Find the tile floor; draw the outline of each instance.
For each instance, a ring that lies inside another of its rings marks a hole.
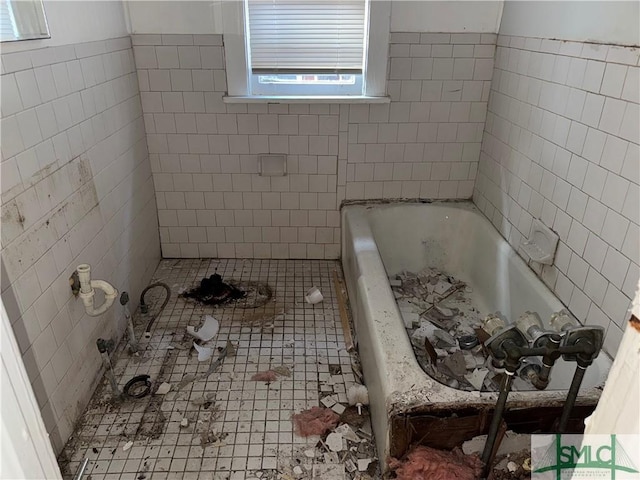
[[[134,318],[141,351],[139,358],[124,352],[124,341],[114,353],[114,369],[120,388],[135,375],[148,374],[154,382],[154,388],[162,382],[172,383],[172,392],[114,403],[107,381],[103,379],[60,458],[64,478],[72,478],[85,456],[90,459],[85,476],[94,480],[137,479],[221,479],[372,478],[365,474],[345,472],[343,464],[337,465],[337,473],[325,473],[335,467],[326,464],[322,448],[315,448],[319,437],[302,438],[294,433],[291,414],[318,405],[321,396],[333,391],[339,401],[346,404],[346,388],[355,381],[351,365],[358,360],[346,351],[333,280],[333,270],[341,272],[339,263],[332,261],[286,260],[162,260],[153,280],[166,282],[172,289],[171,300],[154,325],[149,340],[141,337],[149,316],[136,312]],[[226,279],[267,282],[273,290],[273,300],[258,309],[243,309],[232,303],[221,307],[203,306],[177,297],[177,293],[193,286],[203,277],[216,271]],[[204,314],[213,314],[220,322],[220,332],[206,345],[221,347],[229,340],[238,347],[236,355],[225,359],[221,367],[206,378],[202,378],[212,361],[199,362],[184,328],[188,325],[198,326]],[[249,380],[254,373],[278,366],[287,366],[292,373],[270,384]],[[319,286],[325,298],[321,304],[309,305],[304,302],[304,293],[312,286]],[[154,289],[146,297],[153,313],[163,300],[162,289]],[[200,377],[177,390],[178,385],[187,375]],[[130,440],[134,443],[128,450],[122,449]],[[309,449],[314,450],[315,458],[307,457]],[[189,426],[180,425],[185,417]],[[211,402],[197,404],[203,398]]]

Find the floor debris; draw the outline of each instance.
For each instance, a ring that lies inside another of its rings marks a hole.
[[[390,469],[395,472],[397,480],[476,480],[482,473],[482,462],[476,454],[466,455],[460,449],[456,448],[450,452],[449,451],[439,450],[424,446],[416,446],[408,453],[403,460],[391,459],[389,463]]]
[[[260,381],[269,383],[273,382],[277,380],[277,374],[276,372],[272,370],[267,370],[269,371],[259,372],[254,374],[251,378],[252,381]]]
[[[133,441],[129,441],[123,445],[122,450],[124,451],[128,451],[133,445]]]
[[[358,471],[363,472],[367,471],[367,470],[369,466],[372,461],[372,459],[368,458],[364,459],[358,459]]]
[[[168,393],[171,389],[172,388],[171,384],[170,384],[166,382],[162,382],[158,387],[155,393],[157,395],[164,395]]]
[[[175,269],[176,260],[160,262],[159,278],[180,291],[212,273],[214,265],[223,276],[251,280],[225,281],[246,292],[245,298],[226,302],[221,306],[208,307],[183,297],[172,298],[165,315],[158,317],[148,341],[137,359],[126,353],[114,358],[114,370],[120,384],[141,373],[149,375],[152,392],[165,383],[156,394],[139,399],[127,398],[123,404],[106,403],[109,384],[102,382],[77,428],[60,461],[64,479],[71,478],[83,456],[90,456],[92,478],[111,478],[110,471],[125,472],[120,476],[138,480],[158,478],[239,478],[269,480],[380,480],[368,406],[364,405],[360,416],[355,406],[348,406],[347,389],[363,381],[357,353],[348,351],[338,316],[337,293],[333,292],[331,277],[342,276],[337,262],[183,260]],[[314,405],[323,406],[330,403],[318,433],[304,437],[293,437],[299,429],[291,415]],[[192,324],[194,333],[203,333],[207,314],[219,321],[219,330],[208,343],[186,332],[186,325]],[[327,294],[322,303],[312,306],[300,301],[305,292],[303,285],[315,285]],[[280,383],[262,386],[248,381],[255,372],[274,371]],[[341,451],[333,452],[325,441],[332,432],[341,440]],[[211,356],[200,362],[197,347],[211,349]],[[152,293],[148,296],[151,308],[165,297]],[[253,431],[254,422],[267,425],[265,430]],[[123,443],[134,441],[130,449],[123,451]],[[237,346],[239,357],[229,360],[225,358],[235,354]]]
[[[204,347],[199,345],[195,342],[193,342],[193,346],[194,348],[198,353],[198,361],[202,362],[207,360],[211,358],[214,350],[212,348]]]
[[[194,326],[188,325],[186,328],[187,333],[192,336],[204,342],[206,342],[210,340],[217,335],[220,327],[219,325],[219,321],[210,315],[206,315],[203,324],[197,331]]]
[[[323,298],[324,298],[319,288],[315,286],[308,290],[305,296],[305,300],[308,304],[312,304],[313,305],[322,302]]]
[[[345,469],[344,465],[335,463],[337,464],[313,464],[313,480],[345,480]]]
[[[319,407],[314,407],[292,416],[295,425],[296,433],[301,436],[305,437],[313,435],[322,435],[336,427],[339,420],[339,415],[330,409]]]
[[[344,450],[343,440],[343,436],[339,433],[335,432],[331,432],[327,437],[325,441],[329,449],[334,452],[339,452]]]
[[[193,374],[185,374],[175,387],[175,391],[179,391],[183,388],[191,383],[196,380],[196,376]]]
[[[341,415],[345,412],[346,408],[345,406],[339,403],[335,403],[331,408],[336,414]]]
[[[357,408],[360,415],[363,407],[369,405],[369,399],[367,387],[363,385],[358,385],[356,384],[351,386],[347,390],[347,397],[349,405],[358,407]]]

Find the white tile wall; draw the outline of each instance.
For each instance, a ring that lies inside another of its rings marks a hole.
[[[266,104],[223,104],[226,86],[221,35],[133,35],[133,44],[159,214],[162,249],[164,257],[339,258],[339,206],[344,199],[400,198],[471,198],[476,175],[492,74],[496,36],[489,34],[445,34],[391,33],[388,92],[392,102],[386,105]],[[258,155],[268,153],[287,154],[287,177],[258,177]]]
[[[517,250],[523,238],[528,237],[533,218],[539,218],[559,234],[560,241],[555,264],[541,269],[532,265],[545,282],[581,321],[604,326],[607,330],[605,346],[612,355],[617,349],[639,274],[640,172],[639,145],[638,80],[640,49],[633,48],[519,37],[499,36],[494,73],[474,199],[477,204]]]
[[[94,277],[109,280],[121,291],[130,291],[133,310],[141,289],[147,284],[159,261],[160,255],[155,198],[130,37],[2,55],[2,96],[1,143],[2,162],[1,217],[2,299],[10,319],[47,428],[56,452],[60,451],[93,391],[102,364],[94,342],[97,338],[121,335],[124,327],[122,309],[118,303],[100,318],[88,317],[79,301],[71,294],[68,279],[79,263],[91,263]]]

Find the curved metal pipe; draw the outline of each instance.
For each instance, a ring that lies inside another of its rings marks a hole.
[[[148,313],[148,306],[145,301],[145,294],[153,288],[160,287],[166,291],[166,295],[164,301],[161,306],[157,313],[148,321],[145,331],[145,335],[148,336],[150,335],[150,330],[152,326],[156,319],[161,313],[165,308],[169,301],[171,293],[170,287],[166,284],[162,282],[157,282],[149,285],[143,290],[140,296],[140,309],[142,313]]]

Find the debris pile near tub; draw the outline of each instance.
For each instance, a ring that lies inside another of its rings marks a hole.
[[[390,469],[395,472],[396,479],[401,480],[448,480],[452,479],[463,480],[475,480],[479,478],[482,472],[483,464],[476,452],[468,455],[456,447],[452,451],[440,450],[425,446],[419,445],[410,450],[402,460],[391,458],[389,464]]]
[[[494,460],[489,479],[494,480],[522,480],[531,478],[531,435],[507,430],[501,440]],[[461,448],[463,453],[467,455],[481,454],[486,442],[487,435],[479,435],[463,443]]]
[[[319,379],[320,405],[292,415],[295,434],[308,439],[313,443],[301,443],[298,449],[294,448],[293,458],[283,459],[285,466],[279,469],[278,479],[369,480],[379,477],[379,468],[368,410],[368,393],[366,388],[356,381],[345,389],[340,366],[332,365],[329,373],[320,374]],[[259,478],[272,478],[265,475]]]
[[[494,368],[479,339],[486,334],[482,329],[482,322],[486,314],[481,313],[473,302],[473,289],[462,281],[435,269],[428,267],[417,273],[402,272],[389,280],[405,326],[419,363],[425,372],[441,383],[457,389],[469,391],[498,391],[503,373]],[[516,391],[521,386],[528,389],[522,380],[513,383]]]

